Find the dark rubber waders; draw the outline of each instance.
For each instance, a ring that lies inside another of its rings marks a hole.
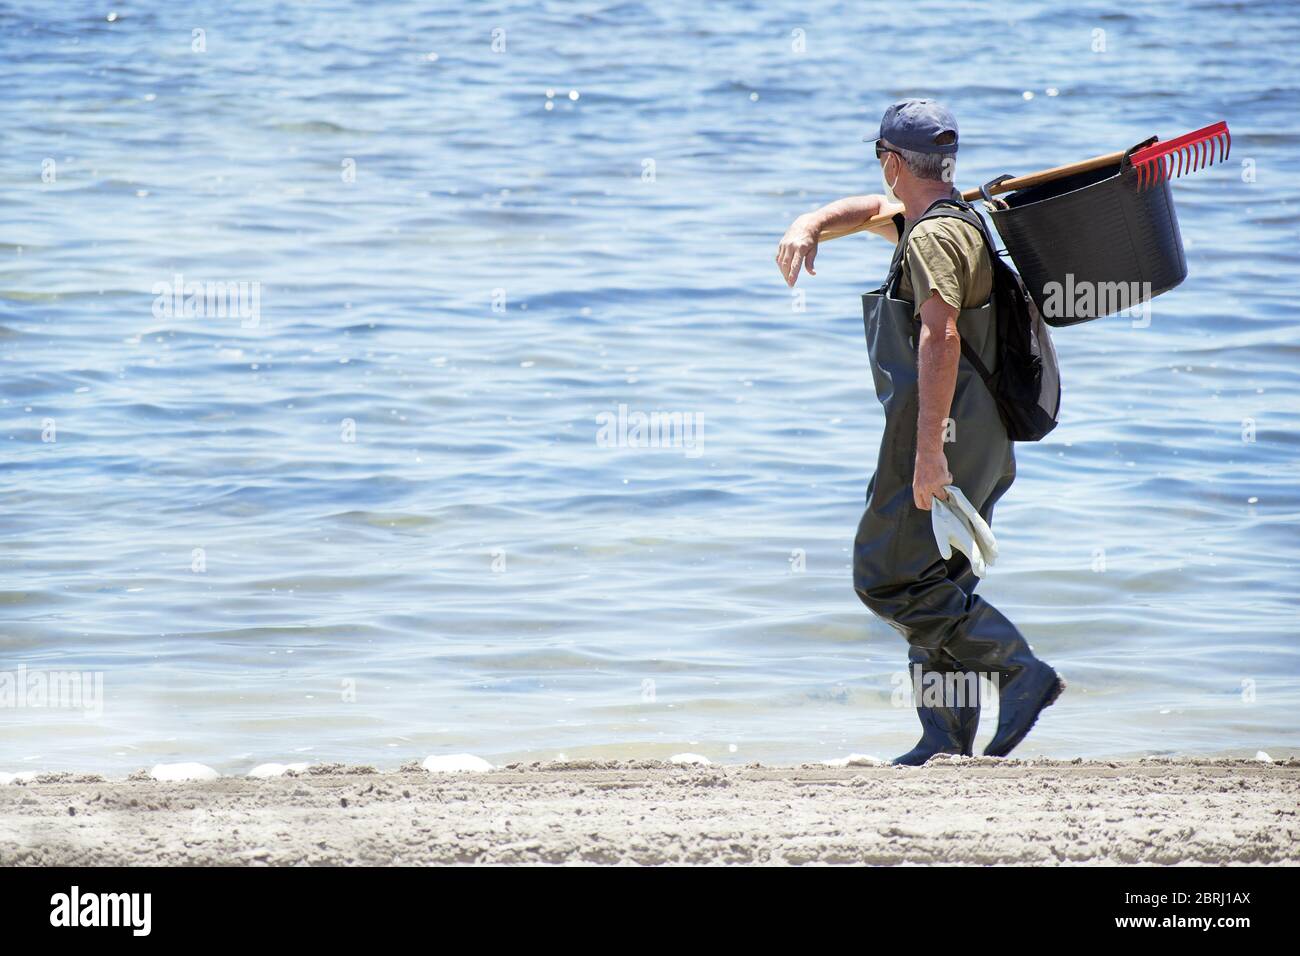
[[[1061,691],[1054,670],[1033,656],[1024,638],[1007,618],[973,592],[978,579],[960,552],[945,562],[934,539],[930,514],[915,507],[912,491],[918,405],[917,345],[921,324],[912,302],[895,298],[906,244],[915,221],[903,232],[884,286],[863,296],[864,322],[876,393],[884,408],[885,422],[876,471],[867,489],[867,506],[855,535],[854,588],[864,604],[902,634],[909,644],[909,663],[924,674],[959,675],[970,671],[996,675],[1000,691],[999,730],[984,753],[1003,756],[1023,738],[1039,712]],[[944,448],[953,480],[991,526],[994,506],[1016,477],[1014,450],[987,386],[963,356],[951,408],[952,429]],[[916,706],[924,733],[916,748],[894,762],[919,764],[936,754],[971,754],[979,717],[979,701],[966,699],[965,706]],[[959,312],[958,331],[991,371],[996,367],[993,302]],[[979,227],[989,237],[977,213],[945,203],[932,206],[921,219],[954,215]]]

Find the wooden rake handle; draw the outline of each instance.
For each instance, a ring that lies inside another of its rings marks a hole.
[[[1037,172],[1021,177],[1006,179],[988,189],[991,195],[998,194],[1026,188],[1072,175],[1120,163],[1128,151],[1118,151],[1085,160]],[[892,217],[882,213],[848,229],[825,229],[818,234],[818,241],[822,242],[869,230],[889,222]],[[960,193],[965,201],[973,201],[981,197],[981,189],[973,188]]]

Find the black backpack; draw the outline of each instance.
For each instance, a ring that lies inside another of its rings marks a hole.
[[[955,199],[941,199],[931,205],[921,219],[953,216],[976,226],[984,237],[993,271],[992,295],[996,325],[997,368],[991,374],[964,337],[961,342],[962,353],[986,384],[994,398],[1009,438],[1015,441],[1038,441],[1055,429],[1058,420],[1060,399],[1059,365],[1047,326],[1018,273],[1001,258],[981,215],[968,203]]]

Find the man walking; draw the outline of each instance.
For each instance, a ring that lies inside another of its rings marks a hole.
[[[885,284],[863,297],[865,327],[875,387],[886,416],[877,465],[855,541],[854,584],[861,601],[907,638],[911,665],[921,673],[914,684],[932,689],[916,701],[923,734],[916,747],[893,762],[917,766],[937,754],[971,755],[979,717],[978,675],[994,680],[999,690],[999,723],[985,755],[1003,756],[1011,752],[1065,687],[1054,670],[1034,655],[1022,635],[1006,617],[973,592],[978,579],[969,559],[957,551],[945,561],[936,543],[929,513],[934,498],[948,501],[947,485],[958,487],[986,521],[1016,476],[1013,447],[985,381],[962,355],[962,339],[992,373],[997,368],[991,240],[981,218],[953,188],[959,129],[950,111],[932,100],[905,100],[888,108],[873,139],[886,194],[844,198],[796,219],[780,242],[776,262],[792,287],[802,267],[812,276],[821,231],[854,227],[883,212],[892,220],[871,230],[897,244]]]

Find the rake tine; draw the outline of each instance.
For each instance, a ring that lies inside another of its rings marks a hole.
[[[1163,143],[1153,142],[1132,153],[1133,166],[1139,169],[1138,188],[1148,188],[1178,178],[1218,161],[1226,159],[1230,146],[1230,133],[1225,122],[1221,121],[1205,128],[1188,133]]]

